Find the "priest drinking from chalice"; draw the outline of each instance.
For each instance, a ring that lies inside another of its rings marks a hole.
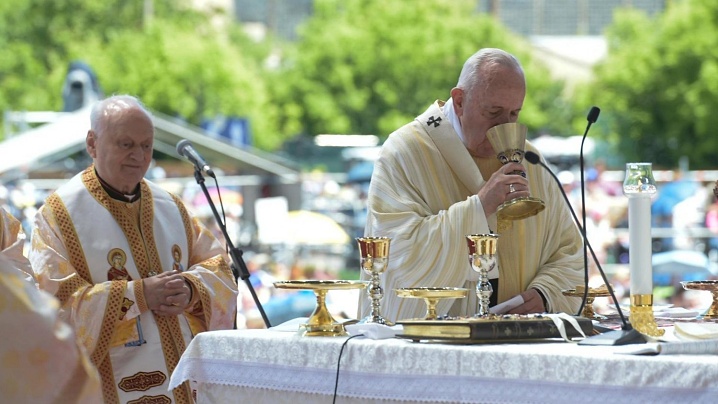
[[[513,303],[506,313],[521,314],[550,312],[576,314],[581,303],[580,297],[563,296],[562,291],[583,283],[583,248],[581,235],[553,177],[540,166],[509,157],[504,161],[498,156],[506,150],[496,150],[489,138],[491,129],[503,137],[502,124],[517,124],[526,93],[526,82],[522,66],[514,56],[500,49],[489,48],[479,50],[466,61],[448,100],[435,102],[413,121],[398,129],[389,136],[375,165],[368,193],[368,215],[364,235],[391,238],[390,257],[383,281],[382,314],[391,321],[423,317],[427,306],[419,299],[404,299],[393,292],[402,288],[464,288],[475,291],[479,274],[470,266],[466,235],[475,234],[498,234],[496,263],[488,275],[492,286],[491,307],[509,300]],[[478,309],[478,297],[470,291],[465,298],[440,300],[435,312],[452,316],[474,316]],[[359,318],[366,316],[370,309],[369,301],[362,296],[360,303]],[[517,151],[521,156],[525,151],[540,152],[523,139]]]

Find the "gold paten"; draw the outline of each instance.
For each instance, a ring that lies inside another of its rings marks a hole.
[[[641,333],[653,337],[664,336],[665,330],[658,328],[653,313],[653,295],[649,294],[645,294],[643,295],[631,295],[630,298],[631,303],[629,320],[635,329]]]
[[[710,291],[713,297],[713,301],[711,305],[707,311],[697,318],[710,319],[718,319],[718,281],[714,280],[705,280],[703,281],[685,281],[681,283],[686,290],[697,290]]]
[[[495,126],[487,131],[487,137],[493,148],[497,153],[497,157],[502,164],[513,162],[521,163],[524,158],[524,152],[527,130],[527,126],[517,123],[508,123]],[[528,196],[517,198],[504,202],[497,210],[498,233],[510,229],[512,221],[524,219],[535,215],[545,209],[545,203],[540,199]],[[512,174],[521,175],[521,172],[515,172]]]
[[[437,318],[436,305],[440,299],[453,299],[466,297],[468,290],[464,288],[438,287],[420,287],[418,288],[401,288],[395,290],[398,296],[404,298],[422,298],[426,302],[427,308],[424,320],[433,320]]]
[[[589,288],[586,298],[586,300],[581,316],[584,317],[595,320],[604,320],[608,317],[595,313],[593,306],[594,299],[597,297],[607,297],[611,294],[606,290],[597,290],[593,288]],[[577,291],[576,289],[569,289],[561,291],[564,296],[577,297],[583,298],[585,292],[581,291]]]
[[[361,289],[367,287],[367,282],[361,281],[333,280],[291,280],[274,282],[275,288],[292,289],[306,289],[311,290],[316,294],[317,302],[315,309],[306,323],[299,326],[299,334],[303,336],[348,336],[343,323],[337,322],[331,315],[326,306],[326,295],[329,290],[338,290]]]

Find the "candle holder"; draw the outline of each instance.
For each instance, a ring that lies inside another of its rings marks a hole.
[[[371,301],[371,313],[359,322],[364,323],[375,323],[392,326],[394,324],[381,316],[380,303],[383,296],[383,290],[381,286],[380,275],[385,271],[388,264],[388,259],[390,242],[390,238],[384,237],[361,237],[356,239],[359,249],[361,258],[360,263],[361,269],[371,276],[370,282],[367,288],[367,293]]]
[[[488,279],[488,273],[496,266],[496,254],[498,235],[494,234],[475,234],[466,236],[469,253],[469,259],[472,269],[479,273],[479,280],[476,287],[476,293],[479,300],[479,309],[475,317],[490,317],[491,315],[489,310],[490,298],[493,293],[493,288]]]
[[[658,337],[664,334],[666,330],[658,329],[653,313],[653,296],[651,222],[651,199],[657,192],[655,181],[652,174],[652,163],[627,163],[623,188],[624,194],[629,198],[629,262],[630,284],[630,300],[631,304],[629,320],[637,331],[653,337]]]
[[[494,150],[497,154],[497,158],[504,165],[510,162],[514,162],[521,163],[524,158],[524,153],[527,130],[527,126],[517,123],[508,123],[499,125],[493,127],[487,131],[487,137]],[[512,221],[519,220],[533,216],[537,214],[545,209],[545,204],[540,198],[530,197],[523,197],[515,198],[505,202],[499,206],[496,213],[497,219],[498,233],[510,229]],[[526,176],[524,172],[519,171],[511,174]]]

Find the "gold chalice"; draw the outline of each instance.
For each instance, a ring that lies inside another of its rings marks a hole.
[[[524,158],[524,151],[527,131],[527,127],[518,123],[507,123],[492,127],[487,133],[487,137],[493,148],[497,153],[497,157],[502,164],[513,162],[521,163]],[[533,216],[545,209],[545,204],[541,199],[530,197],[518,197],[505,202],[497,208],[497,220],[506,220],[510,221],[519,220]],[[512,173],[518,175],[524,175],[523,172],[519,171]]]
[[[359,322],[364,323],[375,323],[393,326],[394,324],[380,315],[380,302],[383,296],[383,291],[380,280],[380,274],[384,272],[388,264],[388,259],[390,242],[390,238],[386,237],[361,237],[356,239],[358,244],[361,259],[360,262],[361,269],[371,276],[370,282],[366,292],[371,300],[371,313]]]
[[[712,293],[713,301],[711,305],[706,312],[698,317],[704,319],[718,319],[718,280],[704,280],[702,281],[685,281],[681,282],[682,286],[687,290],[698,290],[709,291]]]
[[[467,289],[463,288],[443,287],[420,287],[416,288],[404,288],[396,289],[397,296],[404,298],[424,298],[427,308],[424,320],[436,320],[437,318],[436,305],[440,299],[453,299],[466,297],[467,293]]]
[[[479,273],[479,280],[476,287],[476,293],[479,300],[479,310],[475,317],[488,317],[491,315],[489,310],[490,298],[493,293],[493,288],[488,278],[488,273],[495,267],[497,258],[496,255],[498,235],[494,234],[475,234],[466,236],[469,253],[469,261],[473,270]]]
[[[317,300],[315,309],[308,319],[306,323],[299,326],[299,334],[303,336],[344,336],[348,335],[344,327],[344,322],[340,323],[335,320],[327,308],[326,303],[326,296],[328,291],[333,290],[340,290],[361,289],[365,288],[367,283],[362,281],[336,280],[290,280],[273,282],[276,288],[291,289],[295,290],[300,289],[307,289],[311,290],[315,293]]]

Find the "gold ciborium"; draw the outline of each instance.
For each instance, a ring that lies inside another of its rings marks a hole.
[[[469,259],[472,269],[479,273],[479,280],[476,287],[476,293],[479,300],[479,310],[475,317],[488,317],[491,315],[489,310],[490,298],[493,292],[493,288],[488,279],[488,273],[496,266],[496,252],[498,239],[498,235],[494,234],[475,234],[466,236],[469,253]]]
[[[381,286],[380,276],[386,269],[388,262],[390,238],[386,237],[362,237],[356,238],[358,245],[361,259],[360,262],[361,269],[371,276],[370,282],[367,288],[367,293],[371,301],[371,313],[359,322],[363,323],[377,323],[391,326],[395,325],[381,316],[380,311],[380,302],[383,296],[383,290]]]
[[[527,127],[518,123],[507,123],[495,126],[488,130],[487,135],[488,139],[497,155],[497,157],[502,164],[506,164],[510,162],[522,163],[524,156],[524,151],[527,131]],[[519,220],[533,216],[545,209],[545,204],[541,199],[530,197],[518,197],[505,202],[497,208],[497,220],[502,221],[510,221]],[[511,174],[526,176],[523,172],[517,171]]]

